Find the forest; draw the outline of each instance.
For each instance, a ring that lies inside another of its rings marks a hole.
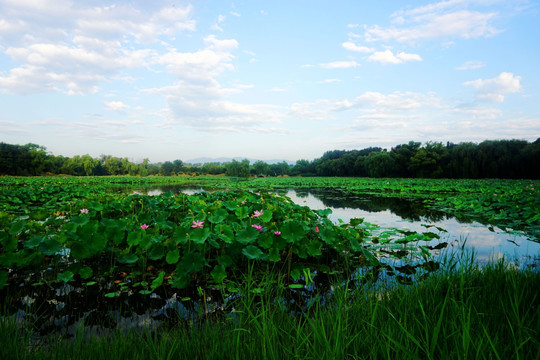
[[[234,160],[224,163],[188,164],[179,159],[151,164],[148,158],[139,163],[132,162],[126,157],[121,158],[109,155],[102,155],[98,158],[94,158],[89,155],[78,155],[71,157],[50,154],[45,147],[36,144],[16,145],[0,143],[0,175],[30,176],[49,175],[96,176],[113,175],[152,176],[191,175],[222,175],[245,177],[252,176],[318,176],[361,177],[462,178],[540,179],[540,138],[533,142],[522,140],[487,140],[477,144],[472,142],[451,143],[431,142],[422,143],[413,141],[393,147],[389,150],[378,147],[371,147],[359,150],[332,150],[313,160],[297,160],[293,166],[285,161],[272,164],[259,160],[252,163],[246,159],[240,161]]]

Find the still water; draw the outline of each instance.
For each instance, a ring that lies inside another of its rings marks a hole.
[[[351,218],[363,218],[365,222],[381,227],[374,233],[390,229],[399,229],[415,231],[419,233],[429,231],[437,233],[441,238],[438,242],[447,242],[447,251],[458,250],[474,251],[478,262],[482,263],[502,258],[511,261],[517,261],[522,267],[531,264],[538,264],[540,257],[540,243],[530,240],[528,236],[521,232],[508,232],[496,227],[489,227],[474,221],[459,220],[448,214],[428,209],[420,200],[413,201],[408,199],[375,197],[365,194],[347,194],[331,189],[282,189],[275,192],[285,195],[297,204],[308,207],[314,210],[330,208],[333,212],[328,217],[335,223],[340,221],[349,222]],[[202,188],[192,188],[168,186],[155,188],[138,189],[138,192],[149,195],[158,195],[165,191],[192,194],[206,190]],[[431,225],[444,229],[446,232],[440,231],[433,227],[426,228]],[[432,242],[430,245],[437,245]]]

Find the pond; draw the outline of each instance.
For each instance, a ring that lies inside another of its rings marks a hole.
[[[347,223],[353,218],[363,218],[366,223],[377,225],[378,229],[373,231],[374,235],[389,229],[400,229],[421,232],[430,231],[438,233],[441,237],[440,242],[448,244],[448,249],[434,254],[443,254],[449,251],[474,251],[476,260],[480,263],[484,263],[502,258],[511,261],[516,261],[521,267],[538,265],[540,253],[540,243],[530,240],[528,236],[521,232],[511,232],[472,221],[459,220],[449,214],[427,208],[420,199],[414,200],[402,198],[382,197],[366,194],[345,194],[339,190],[327,189],[281,189],[276,192],[287,196],[297,204],[307,206],[313,210],[329,208],[333,211],[328,217],[336,223],[340,220]],[[164,192],[180,192],[188,194],[213,190],[197,187],[162,186],[158,187],[140,188],[128,190],[150,195],[158,195]],[[445,231],[433,230],[437,228],[445,229]]]

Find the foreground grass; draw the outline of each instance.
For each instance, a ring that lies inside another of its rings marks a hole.
[[[257,285],[247,276],[243,295],[234,305],[235,315],[232,319],[187,325],[181,321],[172,329],[160,332],[128,333],[116,332],[108,336],[90,337],[83,335],[83,329],[72,339],[61,339],[58,335],[36,341],[31,335],[8,321],[0,321],[0,359],[7,359],[243,359],[357,359],[370,358],[393,359],[540,359],[540,272],[528,270],[517,270],[502,261],[479,268],[475,265],[462,265],[451,270],[440,271],[415,287],[398,286],[391,289],[350,291],[346,286],[337,288],[330,301],[322,299],[315,301],[300,314],[294,315],[282,305],[283,286],[268,287],[262,295],[248,291]]]

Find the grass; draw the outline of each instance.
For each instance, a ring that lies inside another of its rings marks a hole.
[[[508,262],[500,261],[479,267],[470,257],[456,267],[457,259],[449,259],[449,264],[424,281],[414,286],[397,286],[366,290],[350,290],[347,285],[336,286],[330,299],[319,297],[303,307],[302,312],[293,312],[285,304],[285,293],[287,289],[276,276],[269,274],[264,282],[276,284],[261,289],[249,272],[242,286],[242,295],[229,306],[234,315],[218,320],[202,320],[198,323],[188,324],[180,318],[172,328],[160,331],[124,332],[117,330],[106,336],[87,336],[82,325],[73,338],[66,339],[54,334],[46,338],[35,338],[31,331],[22,329],[6,317],[0,323],[0,359],[7,359],[240,359],[485,359],[540,359],[540,272],[532,270],[518,270]]]

